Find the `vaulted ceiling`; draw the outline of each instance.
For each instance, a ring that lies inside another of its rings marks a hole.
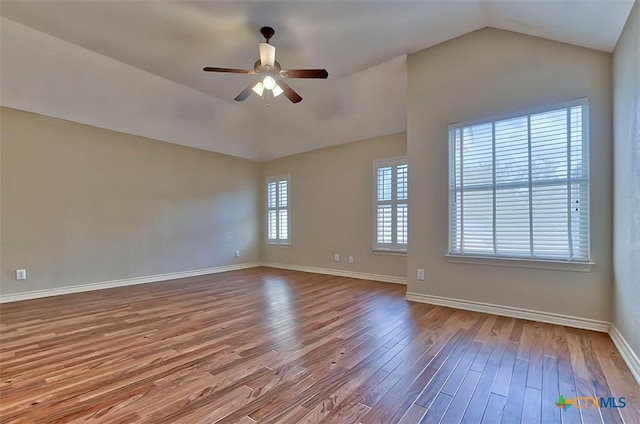
[[[0,12],[2,16],[2,104],[75,121],[243,157],[261,160],[406,130],[406,55],[487,26],[523,33],[608,52],[613,50],[634,0],[585,1],[577,0],[539,1],[252,1],[48,1],[2,1]],[[202,73],[202,66],[251,68],[258,55],[257,43],[262,41],[258,29],[265,24],[274,27],[278,61],[286,68],[327,68],[329,80],[293,80],[289,83],[305,100],[296,106],[279,97],[268,105],[255,95],[242,104],[231,101],[250,81],[245,75]]]

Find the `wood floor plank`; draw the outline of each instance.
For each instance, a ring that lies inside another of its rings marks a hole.
[[[415,404],[412,404],[408,411],[405,414],[397,424],[412,424],[419,423],[427,410],[423,407]]]
[[[529,355],[529,366],[527,380],[527,386],[533,388],[540,390],[542,389],[542,380],[545,344],[547,325],[540,323],[534,323],[532,329],[531,349]]]
[[[330,414],[326,415],[319,423],[336,423],[355,424],[360,423],[362,418],[370,411],[370,407],[361,403],[357,403],[342,408],[333,410]]]
[[[443,360],[434,360],[425,370],[431,377],[428,384],[415,401],[415,403],[428,409],[430,405],[434,400],[439,392],[447,393],[443,391],[443,387],[457,366],[464,356],[468,345],[461,341],[452,351],[443,350],[439,353],[439,357]]]
[[[496,345],[495,346],[483,370],[482,370],[480,379],[463,417],[462,422],[470,424],[481,422],[491,392],[491,388],[506,346]]]
[[[562,327],[556,326],[554,330],[558,336],[557,341],[558,342],[557,353],[559,385],[559,394],[562,394],[565,398],[572,399],[576,397],[577,393],[575,384],[574,373],[571,362],[571,358],[566,338],[566,330]],[[576,408],[570,408],[562,411],[561,414],[563,424],[578,424],[582,422],[580,410]]]
[[[524,402],[523,405],[522,422],[529,424],[537,424],[541,423],[542,404],[541,401],[541,391],[537,389],[527,386],[525,390]]]
[[[579,334],[572,332],[567,334],[567,339],[569,347],[572,367],[574,374],[576,392],[578,397],[595,397],[596,394],[590,379],[590,374],[584,359],[581,342],[579,340]],[[599,409],[589,408],[580,408],[582,422],[592,424],[603,423],[603,418]]]
[[[476,388],[481,376],[480,372],[469,370],[455,394],[450,405],[442,419],[442,423],[460,423],[470,402],[472,396]]]
[[[462,358],[448,378],[441,391],[446,394],[453,396],[456,394],[465,377],[468,373],[472,364],[481,348],[483,347],[483,344],[475,340],[470,343]]]
[[[435,424],[439,423],[444,415],[450,404],[452,400],[451,396],[443,393],[439,393],[434,399],[429,408],[425,414],[421,419],[420,424]]]
[[[545,356],[543,366],[543,376],[541,396],[543,408],[542,409],[542,424],[553,424],[562,422],[561,415],[561,409],[556,407],[550,407],[556,403],[559,395],[559,382],[557,360],[555,357]]]
[[[496,394],[505,397],[508,393],[511,381],[517,354],[517,346],[510,342],[507,345],[495,379],[493,383],[491,391]]]
[[[341,277],[266,268],[252,269],[5,304],[0,311],[0,423],[90,422],[111,424],[140,422],[161,423],[342,423],[493,422],[513,423],[522,422],[603,423],[638,422],[640,390],[607,335],[546,324],[405,301],[404,286]],[[627,408],[570,408],[563,412],[553,403],[559,393],[571,398],[578,396],[627,397]]]
[[[508,401],[505,405],[501,422],[505,424],[518,423],[522,421],[522,416],[528,368],[528,362],[519,358],[515,361],[512,379],[507,396]]]
[[[504,407],[505,407],[506,399],[504,396],[498,395],[495,393],[491,393],[482,419],[481,424],[489,424],[500,423],[502,419]]]

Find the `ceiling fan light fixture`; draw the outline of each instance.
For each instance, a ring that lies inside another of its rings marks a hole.
[[[272,90],[273,97],[276,97],[283,93],[284,90],[278,85],[276,84]]]
[[[263,81],[264,88],[271,90],[276,86],[276,82],[274,78],[268,75],[268,76],[265,77]]]
[[[258,82],[252,89],[257,95],[262,96],[265,88],[262,82]]]

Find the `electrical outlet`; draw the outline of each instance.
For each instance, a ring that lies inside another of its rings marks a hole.
[[[335,262],[339,262],[340,260],[340,256],[339,254],[335,254],[334,256],[334,260]]]
[[[235,250],[235,257],[238,258],[240,257],[240,250]]]
[[[353,256],[349,256],[349,260],[348,258],[349,263],[352,263],[350,264],[354,263],[354,258]]]
[[[20,269],[16,270],[16,279],[19,280],[26,280],[27,278],[26,273],[26,269]]]
[[[417,279],[423,281],[425,278],[425,274],[424,269],[417,269]]]

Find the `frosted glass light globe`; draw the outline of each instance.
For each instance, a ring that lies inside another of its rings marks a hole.
[[[276,82],[274,78],[270,76],[266,76],[263,81],[263,84],[266,89],[271,90],[276,86]]]

